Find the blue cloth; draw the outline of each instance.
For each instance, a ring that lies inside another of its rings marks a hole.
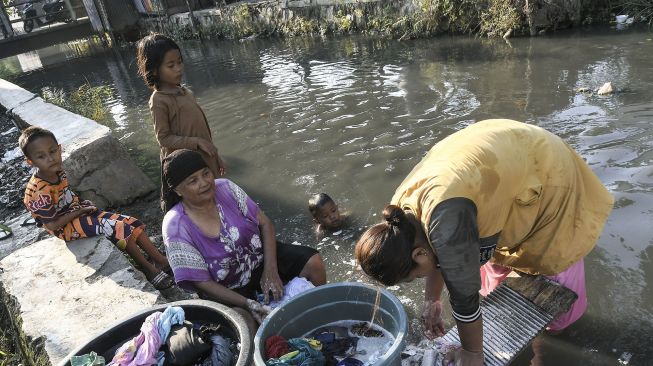
[[[229,340],[224,338],[219,335],[214,335],[210,337],[211,342],[213,343],[212,350],[210,357],[208,357],[211,361],[210,366],[231,366],[233,359],[233,354],[229,347]]]
[[[320,351],[313,349],[305,339],[299,338],[288,339],[288,343],[291,349],[299,351],[299,354],[289,359],[277,358],[273,358],[266,361],[266,366],[323,366],[327,364],[324,355]]]
[[[363,362],[359,360],[354,358],[348,357],[349,358],[342,359],[342,360],[338,362],[336,366],[363,366]]]
[[[165,343],[167,339],[171,329],[172,325],[184,324],[185,316],[184,310],[180,307],[170,306],[165,309],[160,318],[157,327],[160,339],[162,343]]]

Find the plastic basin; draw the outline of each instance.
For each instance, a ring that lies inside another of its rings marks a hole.
[[[114,324],[90,339],[87,343],[74,350],[60,362],[59,366],[70,366],[71,356],[87,354],[93,351],[104,357],[107,364],[111,361],[117,348],[138,334],[146,317],[155,312],[159,311],[163,312],[168,306],[178,306],[184,309],[186,320],[192,322],[208,322],[221,325],[221,330],[223,335],[232,339],[237,339],[240,343],[240,349],[236,366],[247,366],[252,364],[252,337],[243,317],[232,309],[228,307],[214,302],[203,300],[186,300],[159,305],[144,310]]]
[[[256,333],[254,340],[254,364],[258,366],[264,366],[265,339],[273,335],[280,335],[287,339],[301,336],[312,330],[329,323],[342,320],[350,320],[371,321],[378,292],[380,292],[380,299],[375,319],[375,324],[380,324],[395,337],[395,341],[387,352],[374,365],[401,365],[401,353],[405,346],[405,338],[407,334],[408,324],[405,309],[396,296],[386,290],[361,283],[342,282],[317,287],[299,295],[273,311],[263,322]]]

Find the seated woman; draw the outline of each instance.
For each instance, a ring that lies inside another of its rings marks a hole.
[[[183,148],[168,155],[163,163],[164,180],[170,188],[170,196],[165,198],[170,209],[163,219],[163,236],[169,262],[174,274],[175,280],[180,287],[199,293],[201,297],[246,310],[259,322],[267,315],[269,308],[254,301],[257,291],[263,292],[266,304],[270,299],[279,300],[283,295],[283,284],[297,276],[304,277],[317,286],[326,284],[326,273],[322,259],[316,250],[308,247],[276,243],[273,223],[258,206],[239,186],[226,179],[215,179],[199,153]]]

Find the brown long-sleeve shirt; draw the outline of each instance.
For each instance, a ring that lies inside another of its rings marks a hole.
[[[154,91],[151,96],[149,104],[157,140],[160,146],[160,156],[161,162],[170,153],[179,149],[188,149],[198,151],[202,156],[215,177],[218,177],[218,158],[210,156],[199,149],[198,144],[201,138],[212,143],[212,135],[205,115],[196,100],[192,92],[187,88],[180,86],[174,92],[162,91]]]

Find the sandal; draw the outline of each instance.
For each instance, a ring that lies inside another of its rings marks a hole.
[[[8,238],[12,236],[13,234],[12,230],[9,226],[0,223],[0,240],[3,240]]]
[[[21,226],[27,226],[36,225],[36,222],[34,218],[33,217],[29,217],[25,219],[24,219],[20,225]]]
[[[163,272],[160,272],[153,278],[149,281],[154,287],[155,289],[160,290],[164,290],[169,288],[173,286],[174,285],[174,281],[171,276],[162,271]]]
[[[155,265],[155,269],[156,268],[167,274],[171,276],[173,276],[173,271],[170,265],[166,265],[165,267],[161,268]]]

